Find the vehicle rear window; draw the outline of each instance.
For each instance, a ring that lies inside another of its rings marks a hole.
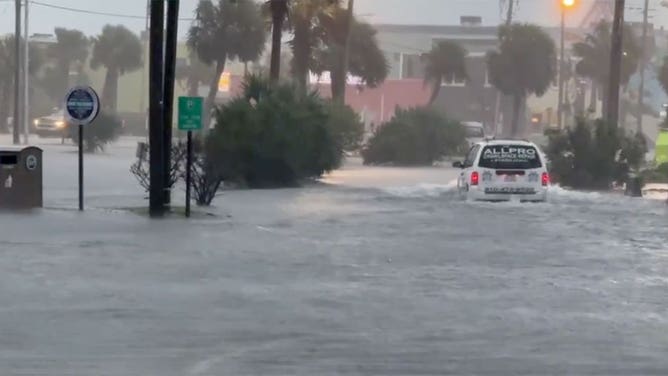
[[[535,147],[527,145],[489,145],[484,148],[481,154],[478,166],[483,168],[500,169],[532,169],[542,167],[542,165],[539,154]]]

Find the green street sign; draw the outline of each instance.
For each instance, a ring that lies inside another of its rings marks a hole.
[[[202,129],[203,102],[203,97],[178,97],[178,129],[187,131],[200,130]]]

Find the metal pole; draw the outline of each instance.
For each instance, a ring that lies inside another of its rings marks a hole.
[[[638,94],[637,124],[637,131],[642,133],[643,127],[643,116],[645,84],[645,72],[647,60],[647,44],[648,22],[648,16],[649,0],[645,0],[643,14],[643,27],[641,43],[642,43],[641,50],[640,75],[640,82]]]
[[[494,136],[498,136],[498,130],[501,107],[502,94],[498,88],[496,90],[496,96],[494,114]],[[513,13],[513,8],[515,0],[509,0],[508,9],[505,25],[508,27],[512,25]]]
[[[611,125],[617,127],[619,126],[619,104],[621,73],[621,63],[623,43],[623,36],[624,14],[625,0],[615,0],[615,8],[611,40],[610,75],[609,79],[608,110],[606,118]]]
[[[564,85],[564,70],[565,66],[564,62],[565,58],[565,34],[565,10],[563,5],[561,8],[561,24],[560,47],[559,72],[558,81],[558,97],[557,120],[558,127],[560,130],[563,126],[563,109],[564,105],[563,101]]]
[[[78,151],[78,160],[79,164],[78,169],[79,197],[79,210],[82,211],[84,210],[84,169],[83,148],[84,126],[80,123],[78,133],[79,134],[78,143],[79,150]]]
[[[191,189],[192,179],[191,175],[192,163],[192,131],[187,131],[187,152],[186,175],[186,210],[185,214],[189,219],[191,212]]]
[[[164,168],[164,203],[168,207],[171,201],[171,156],[174,98],[176,56],[178,32],[178,19],[180,0],[168,0],[167,13],[166,41],[165,58],[165,69],[164,92],[163,104],[164,108],[164,138],[163,142],[164,146],[164,154],[163,158]]]
[[[149,97],[150,105],[149,124],[150,182],[149,196],[150,205],[149,209],[151,217],[160,217],[164,215],[164,165],[163,160],[164,154],[163,123],[163,82],[164,78],[163,71],[164,57],[163,53],[164,35],[164,0],[151,0],[150,38]]]
[[[342,59],[341,72],[343,79],[343,86],[341,89],[341,97],[337,99],[343,104],[345,104],[346,90],[347,92],[348,76],[349,60],[351,39],[354,20],[354,0],[348,0],[347,19],[347,26],[346,35],[343,54]],[[331,84],[334,84],[333,80]]]
[[[15,65],[14,90],[14,101],[13,130],[13,144],[20,144],[20,133],[21,101],[21,93],[20,89],[21,81],[21,16],[21,0],[15,0],[15,57],[14,61]]]
[[[29,84],[29,57],[30,59],[29,50],[29,0],[25,0],[24,21],[24,33],[25,37],[23,71],[24,69],[24,80],[23,85],[24,95],[23,110],[24,138],[25,144],[29,144],[30,119],[29,112],[30,103]]]

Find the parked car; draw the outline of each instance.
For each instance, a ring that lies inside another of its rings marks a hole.
[[[35,119],[33,123],[35,133],[40,137],[45,138],[49,137],[56,138],[60,138],[64,139],[69,137],[69,132],[68,130],[69,126],[63,110],[56,110],[55,113]]]

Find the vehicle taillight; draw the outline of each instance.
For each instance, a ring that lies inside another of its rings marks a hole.
[[[479,183],[479,174],[477,171],[473,171],[471,174],[470,180],[470,184],[473,186],[477,186]]]
[[[548,186],[550,182],[550,177],[548,173],[547,172],[543,172],[542,174],[541,181],[543,186]]]

